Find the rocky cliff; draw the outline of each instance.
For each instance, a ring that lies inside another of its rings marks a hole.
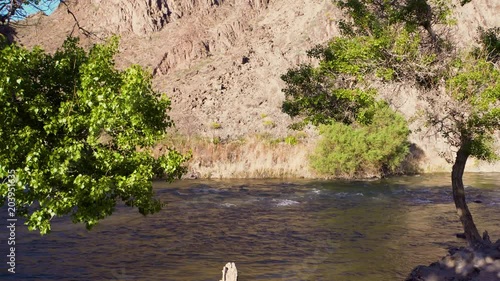
[[[152,1],[140,0],[70,1],[70,8],[83,28],[93,33],[86,41],[95,43],[115,32],[121,36],[121,52],[117,61],[120,66],[136,63],[148,68],[153,72],[156,86],[172,98],[174,103],[172,115],[182,133],[212,134],[210,124],[217,122],[222,126],[216,133],[222,137],[233,137],[267,130],[261,119],[265,115],[274,123],[273,132],[285,133],[288,117],[281,113],[279,109],[282,100],[280,75],[288,68],[306,59],[305,51],[316,44],[324,42],[336,34],[335,21],[340,14],[333,6],[330,0],[275,1],[263,0],[166,0]],[[81,33],[75,25],[74,20],[62,4],[50,17],[41,16],[29,20],[35,25],[18,30],[17,41],[29,46],[39,44],[51,51],[62,43],[66,35]]]
[[[343,16],[331,0],[93,0],[84,1],[67,1],[72,14],[67,13],[67,7],[62,5],[50,16],[37,15],[27,20],[28,25],[17,29],[15,40],[26,46],[40,45],[52,52],[69,34],[81,36],[84,44],[99,42],[111,34],[119,34],[121,38],[120,54],[116,62],[121,68],[131,64],[139,64],[149,69],[154,75],[155,86],[173,99],[172,116],[180,133],[187,135],[197,135],[227,139],[235,139],[244,136],[268,133],[278,137],[290,134],[287,127],[291,119],[279,110],[284,97],[281,91],[283,84],[280,77],[288,68],[303,62],[308,62],[305,51],[317,44],[321,44],[339,33],[335,23]],[[495,0],[474,0],[464,6],[457,5],[454,13],[458,23],[453,29],[453,35],[458,45],[465,47],[473,43],[477,26],[489,27],[500,26],[500,2]],[[448,169],[448,164],[436,155],[449,149],[438,136],[424,131],[417,132],[415,126],[411,139],[421,151],[422,168],[429,170]],[[405,89],[386,89],[392,92],[397,90],[397,95],[391,95],[393,104],[410,119],[419,101],[414,89],[409,87]],[[495,170],[495,166],[480,164],[470,165],[469,170]],[[90,32],[90,36],[84,36],[82,29]],[[78,21],[80,28],[75,24],[74,16]]]

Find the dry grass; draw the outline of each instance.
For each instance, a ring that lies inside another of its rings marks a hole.
[[[171,135],[155,148],[156,153],[163,151],[162,147],[173,148],[183,153],[191,153],[192,157],[188,164],[188,176],[194,176],[200,178],[274,178],[301,177],[310,178],[315,177],[314,173],[309,169],[308,156],[309,151],[314,147],[313,141],[290,144],[272,139],[268,136],[253,136],[238,140],[226,141],[199,137],[176,135]]]
[[[213,138],[194,136],[187,136],[176,134],[171,134],[154,149],[156,155],[163,153],[170,147],[184,153],[191,153],[192,157],[187,164],[188,168],[187,178],[193,177],[210,179],[251,178],[332,178],[316,173],[309,167],[309,153],[315,149],[317,137],[307,137],[296,133],[295,137],[299,140],[295,143],[286,142],[287,138],[277,139],[270,134],[263,134],[251,136],[238,140],[224,141],[217,137]],[[402,174],[427,173],[450,171],[451,165],[439,157],[429,157],[422,149],[413,144],[410,150],[411,152],[397,171]],[[470,172],[493,172],[498,171],[499,162],[489,163],[472,159],[466,170]],[[367,174],[363,177],[372,178],[373,174]],[[343,178],[350,179],[347,175]],[[342,178],[341,174],[336,176]]]

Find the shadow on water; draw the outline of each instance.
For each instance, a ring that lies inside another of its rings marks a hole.
[[[218,280],[222,266],[228,261],[236,262],[242,280],[403,280],[415,265],[430,263],[445,255],[449,247],[465,245],[463,241],[455,238],[455,233],[460,232],[460,226],[453,207],[447,173],[417,177],[402,177],[371,181],[348,182],[344,181],[307,181],[301,180],[290,182],[257,180],[235,181],[182,181],[168,185],[159,182],[155,183],[158,196],[169,205],[159,213],[145,218],[133,211],[119,206],[116,214],[101,223],[89,233],[80,225],[72,225],[67,218],[55,220],[52,234],[42,237],[19,226],[16,235],[17,243],[16,274],[10,277],[5,268],[0,274],[1,279],[13,280]],[[471,201],[481,197],[482,204],[470,204],[478,225],[489,230],[493,238],[500,233],[500,187],[498,181],[500,174],[467,175],[465,180]],[[3,239],[0,251],[5,252],[6,243]]]

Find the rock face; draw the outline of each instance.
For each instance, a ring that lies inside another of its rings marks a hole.
[[[94,34],[88,38],[84,38],[84,43],[99,42],[111,34],[118,33],[121,37],[121,49],[117,61],[119,67],[137,63],[153,71],[155,86],[173,99],[173,117],[178,129],[183,133],[235,138],[242,135],[266,132],[285,135],[290,119],[279,110],[283,99],[281,91],[283,85],[280,76],[290,67],[306,60],[306,51],[315,45],[325,42],[338,33],[334,22],[342,15],[329,0],[270,1],[264,0],[93,0],[89,1],[69,1],[69,6],[83,28]],[[43,16],[30,19],[32,26],[18,30],[16,41],[30,47],[38,44],[49,50],[54,50],[70,33],[79,34],[73,18],[68,14],[65,6],[61,5],[50,17]],[[221,125],[216,131],[210,126],[213,122]]]
[[[89,0],[71,0],[66,2],[82,28],[92,33],[90,37],[80,36],[84,44],[99,42],[114,33],[121,35],[120,53],[117,58],[117,65],[122,68],[132,64],[139,64],[153,72],[155,87],[172,98],[172,116],[180,133],[190,135],[199,135],[211,138],[234,139],[247,135],[266,134],[283,137],[290,133],[286,126],[292,122],[280,109],[284,97],[281,91],[284,85],[280,77],[290,67],[309,61],[305,51],[339,34],[336,23],[343,15],[331,0]],[[61,5],[51,16],[36,16],[28,20],[29,26],[17,29],[15,40],[28,47],[40,45],[50,52],[56,49],[68,35],[82,35],[66,6]],[[467,46],[473,43],[478,24],[485,27],[500,26],[500,2],[495,0],[474,0],[462,7],[457,6],[455,16],[458,24],[452,29],[458,45]],[[449,170],[450,165],[439,157],[448,147],[441,138],[424,130],[419,133],[417,124],[411,139],[422,152],[422,160],[428,170]],[[410,118],[416,113],[418,98],[413,88],[397,89],[398,94],[394,95],[393,105]],[[468,165],[468,170],[495,171],[498,167],[491,165]]]
[[[474,0],[463,6],[458,6],[455,11],[455,17],[458,21],[456,26],[453,28],[454,40],[459,46],[466,47],[473,41],[477,35],[477,29],[479,26],[487,28],[492,27],[500,27],[500,18],[498,15],[500,12],[500,2],[493,0]]]

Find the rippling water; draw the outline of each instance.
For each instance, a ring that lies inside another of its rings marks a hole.
[[[454,237],[462,229],[453,207],[448,174],[402,177],[381,180],[349,182],[341,181],[301,181],[259,180],[225,181],[182,181],[167,185],[160,182],[154,183],[158,196],[169,205],[159,213],[145,218],[130,209],[119,207],[115,215],[103,221],[89,233],[82,225],[72,225],[67,218],[55,220],[52,234],[43,237],[19,227],[16,234],[17,244],[16,275],[6,274],[5,261],[0,278],[11,280],[219,280],[222,267],[228,261],[236,262],[241,281],[250,280],[403,280],[416,265],[430,263],[445,255],[449,247],[464,245],[464,241]],[[479,228],[488,230],[493,240],[500,238],[500,174],[472,174],[465,177],[470,207]],[[2,238],[0,250],[6,254],[6,240]],[[5,219],[2,220],[2,237],[6,237]]]

